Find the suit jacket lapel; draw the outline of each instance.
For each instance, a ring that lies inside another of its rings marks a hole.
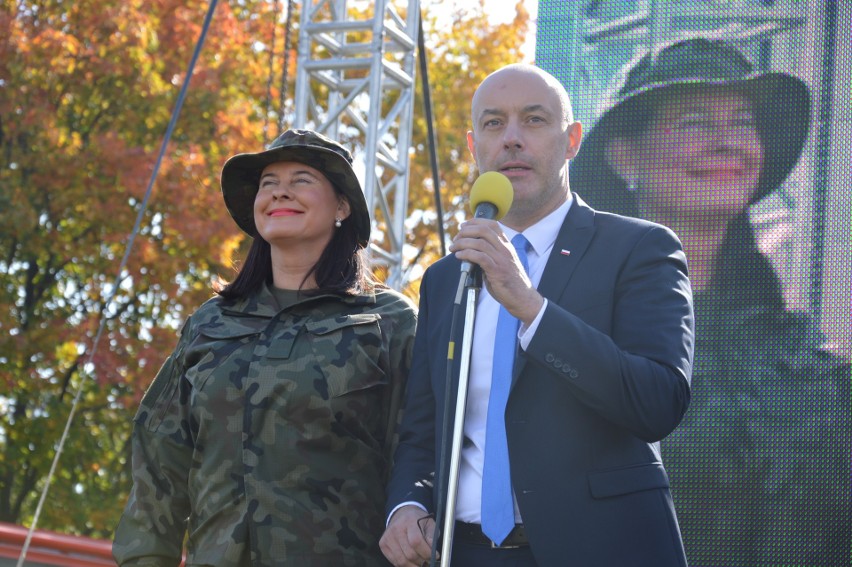
[[[595,212],[574,192],[574,200],[562,225],[548,259],[537,290],[549,301],[557,301],[561,296],[580,260],[585,253],[595,232],[594,219]],[[516,361],[513,371],[513,386],[526,364],[526,357],[522,355],[516,357]]]
[[[545,298],[552,301],[558,300],[582,257],[585,253],[595,232],[594,221],[594,210],[581,200],[578,195],[574,194],[574,201],[560,230],[545,267],[538,289]]]

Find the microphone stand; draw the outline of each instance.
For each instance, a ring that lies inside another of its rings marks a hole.
[[[451,565],[452,546],[455,520],[455,512],[458,488],[459,472],[464,430],[464,423],[470,373],[470,363],[472,347],[474,321],[477,301],[482,282],[482,272],[475,264],[470,271],[461,273],[455,300],[456,308],[460,307],[463,291],[467,289],[463,333],[460,354],[460,368],[455,410],[449,468],[446,472],[447,484],[447,493],[443,514],[442,547],[440,556],[442,565],[447,567]],[[430,566],[435,567],[435,549],[438,537],[433,539],[433,547]],[[436,523],[441,521],[442,512],[439,508],[436,518]],[[447,421],[445,418],[443,438],[445,442]],[[446,393],[446,400],[449,407],[449,392]],[[441,451],[446,458],[446,449]],[[445,416],[449,408],[445,406]],[[441,469],[444,473],[443,459]]]

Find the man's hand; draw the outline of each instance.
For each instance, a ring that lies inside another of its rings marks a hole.
[[[435,522],[427,513],[417,506],[407,505],[399,509],[392,515],[388,525],[380,541],[380,548],[388,560],[396,567],[421,567],[430,560],[432,541],[435,529]]]
[[[503,233],[497,221],[473,218],[464,222],[450,247],[458,259],[475,263],[481,267],[484,275],[484,282],[490,294],[514,316],[527,325],[532,323],[544,302],[543,298],[532,285],[511,243]]]

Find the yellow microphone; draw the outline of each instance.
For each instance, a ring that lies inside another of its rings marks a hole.
[[[474,218],[483,218],[493,220],[498,220],[504,217],[509,210],[513,201],[514,191],[511,182],[507,176],[495,171],[488,171],[478,177],[471,188],[470,197],[470,209],[474,214]],[[461,265],[460,272],[465,275],[462,280],[466,279],[466,275],[471,273],[473,266],[470,262],[464,261]]]
[[[511,182],[507,176],[495,171],[490,171],[484,173],[477,178],[472,187],[470,194],[470,208],[476,218],[482,218],[498,220],[504,217],[509,210],[513,201],[514,192]]]

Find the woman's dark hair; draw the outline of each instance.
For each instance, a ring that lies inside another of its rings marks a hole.
[[[302,283],[313,273],[318,289],[304,290],[304,295],[316,295],[330,293],[345,295],[354,295],[362,292],[375,284],[366,268],[363,251],[359,245],[354,223],[351,218],[343,221],[341,227],[334,229],[333,236],[316,263],[308,273]],[[271,285],[273,280],[270,244],[255,231],[253,241],[245,259],[234,280],[215,291],[225,299],[238,299],[253,293],[265,285]],[[335,191],[341,199],[341,194],[335,186]]]
[[[655,111],[655,105],[645,96],[622,103],[620,112],[594,127],[589,138],[581,146],[580,155],[570,162],[570,182],[572,187],[592,208],[631,217],[639,217],[639,211],[635,193],[627,190],[627,184],[614,170],[606,156],[607,141],[617,138],[639,139],[649,128]]]
[[[734,217],[729,223],[725,238],[715,259],[710,290],[716,300],[724,303],[730,311],[743,310],[751,308],[766,308],[773,312],[779,313],[787,310],[783,296],[781,282],[769,260],[758,248],[753,228],[749,219],[749,215],[746,211]]]

